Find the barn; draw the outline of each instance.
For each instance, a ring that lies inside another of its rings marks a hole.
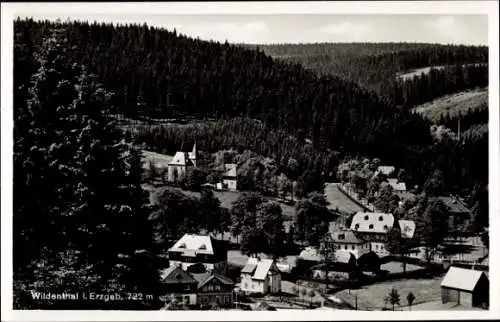
[[[485,272],[481,271],[462,268],[451,266],[441,283],[442,304],[443,303],[453,302],[466,308],[484,308],[489,306],[489,280]]]

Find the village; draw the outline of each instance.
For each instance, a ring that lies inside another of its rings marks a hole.
[[[230,233],[229,226],[225,232],[187,232],[179,239],[171,243],[168,249],[168,264],[161,270],[162,296],[167,310],[197,309],[244,310],[318,309],[325,310],[479,310],[489,308],[488,249],[479,235],[456,232],[455,225],[469,221],[472,213],[459,198],[451,195],[438,197],[449,213],[447,223],[450,233],[433,252],[429,251],[414,238],[418,223],[382,211],[356,191],[356,187],[348,182],[325,183],[324,195],[328,203],[328,210],[343,214],[330,222],[326,236],[316,245],[301,245],[294,254],[279,256],[262,252],[248,256],[240,252],[238,237]],[[192,147],[171,155],[143,151],[143,167],[146,173],[152,169],[160,178],[154,188],[149,182],[144,186],[154,195],[155,191],[169,186],[183,190],[178,183],[185,181],[196,168],[206,166],[207,162],[198,158],[199,152],[195,142]],[[219,181],[199,182],[200,190],[211,189],[227,209],[240,195],[238,180],[238,165],[232,158],[229,163],[223,162]],[[395,174],[395,166],[379,165],[373,175],[390,187],[392,192],[403,199],[411,194]],[[392,239],[399,239],[407,245],[404,251],[397,251],[390,245]],[[273,198],[284,209],[292,209],[287,198]],[[284,221],[285,231],[289,232],[293,223]],[[395,230],[400,236],[393,236]]]

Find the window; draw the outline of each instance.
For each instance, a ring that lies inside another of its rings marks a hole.
[[[373,229],[374,227],[373,223],[372,225],[371,223],[369,226],[369,229]]]
[[[355,246],[353,244],[352,246],[352,250],[355,250]]]
[[[383,227],[386,232],[388,230],[388,226],[387,225],[383,225],[385,226]]]
[[[364,220],[369,220],[369,216],[367,214],[364,218]]]
[[[344,248],[346,251],[348,247],[346,246],[348,245],[344,245]]]
[[[355,226],[355,230],[358,230],[359,228],[359,224],[356,224]]]
[[[244,287],[247,288],[248,288],[248,283],[244,283]]]
[[[379,221],[383,221],[383,216],[379,216],[379,220],[378,218]]]

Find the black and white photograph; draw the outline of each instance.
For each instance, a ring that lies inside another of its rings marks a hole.
[[[452,2],[447,7],[428,0],[423,8],[396,1],[375,12],[373,3],[296,3],[167,3],[49,4],[2,4],[2,320],[16,319],[31,311],[30,319],[51,319],[51,315],[69,311],[69,318],[92,319],[88,312],[149,319],[149,312],[162,321],[191,316],[195,319],[307,319],[328,319],[357,315],[405,319],[421,316],[458,317],[499,317],[498,237],[499,193],[498,88],[498,1]]]

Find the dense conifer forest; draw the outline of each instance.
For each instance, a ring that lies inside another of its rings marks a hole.
[[[387,96],[389,100],[392,98],[394,89],[401,85],[397,78],[398,74],[417,69],[433,66],[461,66],[469,64],[488,64],[488,46],[471,46],[409,43],[337,43],[333,44],[325,43],[318,44],[286,44],[250,46],[262,50],[267,54],[285,61],[302,64],[305,68],[309,69],[321,75],[335,75],[374,90],[380,95]],[[448,75],[446,80],[451,81]]]
[[[307,153],[312,156],[320,155],[325,149],[339,152],[338,157],[365,155],[381,158],[385,162],[409,169],[414,174],[410,183],[420,185],[434,169],[442,169],[445,173],[447,188],[461,190],[479,181],[487,181],[487,171],[483,165],[487,158],[487,135],[461,142],[436,142],[431,135],[428,122],[404,108],[398,109],[378,98],[376,94],[366,90],[353,83],[328,75],[320,77],[296,64],[290,64],[274,60],[262,52],[225,43],[210,42],[189,38],[171,31],[140,25],[115,26],[108,24],[73,22],[36,22],[32,20],[20,20],[15,23],[16,43],[20,45],[16,59],[16,76],[22,85],[24,78],[31,74],[35,63],[26,58],[37,48],[50,29],[57,26],[63,29],[67,44],[69,61],[85,65],[98,76],[106,89],[113,92],[112,102],[116,113],[121,112],[133,117],[140,115],[168,117],[176,114],[225,119],[236,116],[261,120],[263,132],[279,129],[311,140],[315,150]],[[386,44],[378,46],[368,44],[366,52],[385,57],[381,62],[399,60],[385,69],[386,63],[376,63],[380,71],[419,67],[430,63],[478,63],[487,59],[487,50],[481,47]],[[447,75],[454,79],[458,71],[454,66],[443,70],[431,71],[430,76],[420,77],[418,83],[426,82],[425,91],[445,79],[444,88],[433,90],[429,97],[452,91],[446,88]],[[484,86],[485,78],[480,66],[473,66],[471,72]],[[353,52],[359,45],[346,46],[345,52]],[[247,139],[239,142],[244,145],[256,138],[248,135]],[[394,52],[398,46],[408,47],[406,51]],[[421,101],[420,96],[409,95],[416,103]],[[477,81],[468,79],[463,86]],[[409,82],[407,88],[419,87]],[[273,155],[284,154],[273,149]],[[459,154],[460,164],[455,160]]]

